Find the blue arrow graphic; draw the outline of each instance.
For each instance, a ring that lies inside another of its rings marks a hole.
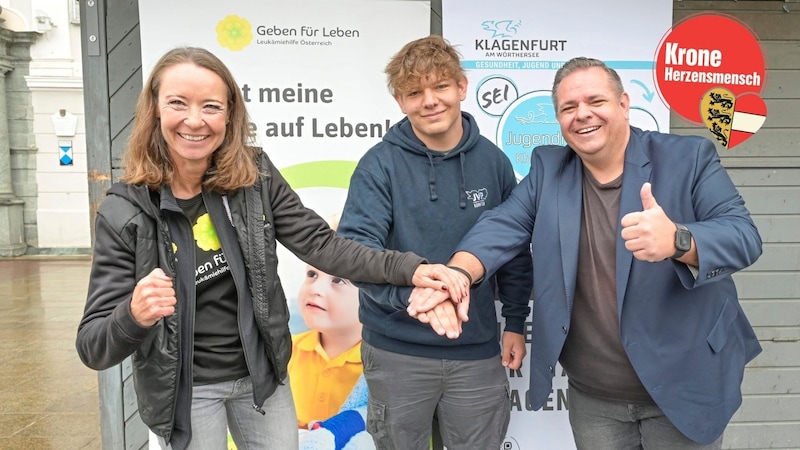
[[[647,86],[647,85],[642,82],[638,80],[632,80],[631,82],[640,86],[645,90],[645,94],[643,94],[643,98],[649,102],[651,102],[654,96],[654,92],[651,92]]]

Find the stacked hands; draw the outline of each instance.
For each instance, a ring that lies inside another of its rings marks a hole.
[[[452,271],[461,279],[460,286],[466,287],[466,294],[461,296],[448,290],[440,290],[429,288],[417,287],[412,291],[407,309],[408,314],[421,322],[429,325],[439,335],[445,335],[452,340],[459,337],[462,331],[462,323],[468,321],[469,303],[469,282],[466,276],[454,270]]]
[[[469,320],[468,314],[470,301],[469,290],[471,282],[466,274],[457,269],[451,269],[445,266],[444,270],[451,271],[450,276],[458,278],[456,287],[452,284],[440,287],[419,287],[414,288],[409,298],[407,310],[408,314],[423,323],[429,324],[438,335],[445,336],[451,339],[456,339],[461,335],[463,323]],[[527,352],[523,334],[507,331],[502,335],[502,366],[515,370],[519,369]]]
[[[469,293],[471,282],[466,274],[440,264],[422,264],[416,270],[412,282],[416,286],[409,299],[408,314],[420,321],[430,325],[437,334],[446,336],[451,339],[457,339],[462,332],[461,323],[468,321]]]

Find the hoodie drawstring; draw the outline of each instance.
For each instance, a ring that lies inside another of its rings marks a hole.
[[[430,201],[437,201],[438,197],[436,190],[436,182],[435,169],[434,165],[433,156],[430,152],[426,152],[428,157],[430,166],[429,175],[429,185]]]
[[[466,184],[465,175],[465,159],[466,157],[464,152],[459,153],[460,174],[459,197],[459,206],[461,209],[465,209],[467,204]],[[436,191],[436,174],[433,154],[430,152],[426,152],[428,157],[430,166],[429,175],[429,186],[430,200],[435,202],[438,198],[438,195]]]
[[[459,202],[459,206],[462,210],[466,208],[466,199],[467,201],[465,182],[465,155],[464,151],[459,153],[460,161],[460,181]]]

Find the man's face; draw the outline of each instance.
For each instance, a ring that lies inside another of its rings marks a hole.
[[[421,80],[417,87],[404,93],[397,94],[395,98],[401,110],[408,118],[416,135],[429,149],[439,151],[448,151],[453,149],[459,142],[463,133],[460,103],[466,98],[467,82],[466,78],[458,80],[450,78],[428,77]]]
[[[618,95],[609,76],[602,68],[592,67],[575,71],[563,79],[557,89],[557,99],[556,112],[563,136],[569,145],[583,160],[606,159],[617,152],[624,152],[629,132],[629,98],[627,94]]]

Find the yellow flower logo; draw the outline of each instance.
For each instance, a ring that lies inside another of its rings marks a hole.
[[[206,213],[199,217],[196,223],[192,228],[194,236],[198,247],[205,251],[214,251],[219,250],[221,246],[215,229],[208,213]]]
[[[251,25],[247,19],[234,15],[228,15],[218,23],[216,29],[218,42],[224,47],[234,51],[239,51],[251,43],[253,38]]]

